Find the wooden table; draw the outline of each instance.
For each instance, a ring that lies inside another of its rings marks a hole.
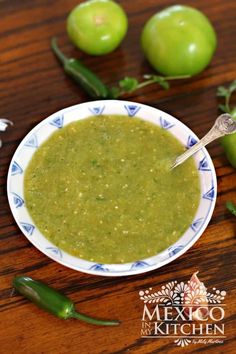
[[[143,275],[118,278],[111,278],[88,275],[67,268],[53,261],[37,250],[22,234],[16,225],[9,208],[6,192],[7,171],[12,156],[16,148],[27,132],[48,115],[65,107],[89,100],[87,96],[69,79],[63,74],[50,49],[50,38],[54,35],[58,36],[62,48],[68,55],[77,56],[103,78],[107,84],[112,85],[126,75],[138,77],[151,71],[141,52],[139,39],[142,27],[147,19],[155,12],[174,2],[164,0],[132,1],[120,1],[129,16],[129,33],[118,50],[102,58],[88,56],[77,51],[70,43],[65,32],[65,22],[67,14],[78,2],[74,0],[21,0],[4,1],[0,3],[1,22],[0,61],[0,93],[1,97],[0,116],[10,119],[15,123],[2,137],[4,144],[0,152],[0,277],[0,306],[1,311],[0,328],[0,352],[4,354],[13,353],[71,353],[91,354],[114,353],[174,353],[179,352],[234,353],[235,317],[236,306],[235,299],[235,218],[225,209],[225,201],[230,200],[236,201],[236,172],[228,163],[218,142],[213,143],[208,147],[217,172],[218,182],[218,194],[215,211],[207,230],[190,250],[172,263],[162,268]],[[200,279],[209,288],[215,287],[227,291],[226,301],[225,330],[226,338],[224,344],[196,344],[183,349],[175,345],[171,339],[149,339],[141,338],[140,327],[143,305],[139,298],[139,291],[151,287],[158,289],[171,280],[186,281],[198,270]],[[236,52],[235,1],[231,0],[226,1],[214,0],[210,2],[190,0],[188,4],[203,10],[215,26],[218,36],[218,47],[212,63],[204,72],[190,80],[171,84],[171,89],[166,91],[155,85],[143,89],[136,93],[125,98],[157,107],[175,116],[185,123],[200,137],[207,132],[218,114],[216,92],[217,85],[227,84],[236,78],[235,56]],[[19,295],[12,293],[12,278],[19,274],[25,274],[44,281],[60,290],[74,300],[81,312],[103,318],[119,318],[122,322],[121,326],[114,328],[96,327],[72,320],[62,321],[40,310]]]

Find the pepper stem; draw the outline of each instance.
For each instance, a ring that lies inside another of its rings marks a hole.
[[[57,44],[57,40],[56,37],[53,37],[51,41],[51,47],[53,51],[57,58],[61,61],[63,65],[65,65],[68,59],[61,51],[59,48]]]
[[[119,325],[120,323],[119,321],[113,320],[115,321],[109,320],[103,320],[92,318],[88,316],[82,314],[75,311],[73,311],[70,317],[78,319],[82,321],[96,325],[113,326]]]

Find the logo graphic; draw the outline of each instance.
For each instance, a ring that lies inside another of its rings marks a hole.
[[[152,288],[139,291],[140,300],[142,300],[144,305],[141,326],[141,336],[144,338],[172,338],[177,345],[183,347],[190,344],[205,343],[223,343],[225,336],[225,329],[223,321],[225,313],[225,304],[223,303],[226,295],[226,291],[213,288],[213,292],[208,292],[206,286],[198,279],[196,271],[187,283],[174,281],[168,283],[162,286],[160,290],[154,292]]]

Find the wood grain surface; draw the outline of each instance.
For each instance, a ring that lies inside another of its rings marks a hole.
[[[141,78],[142,74],[152,72],[141,51],[139,39],[142,28],[146,20],[154,13],[164,7],[174,4],[172,0],[125,0],[119,1],[127,12],[129,19],[129,31],[121,46],[114,52],[103,57],[91,57],[73,48],[68,39],[65,30],[65,23],[68,12],[80,1],[74,0],[2,0],[0,4],[1,23],[0,32],[0,116],[14,121],[14,126],[1,136],[4,144],[0,152],[0,353],[25,353],[111,354],[132,353],[142,354],[161,353],[235,353],[235,315],[236,311],[235,292],[235,217],[226,210],[225,203],[228,199],[236,202],[236,172],[228,163],[219,142],[212,143],[208,150],[214,162],[218,179],[218,195],[214,214],[206,231],[191,249],[172,263],[162,268],[143,275],[118,278],[108,278],[89,275],[74,271],[52,261],[30,244],[17,227],[9,208],[6,192],[7,172],[12,155],[25,134],[45,117],[65,107],[90,100],[68,77],[66,77],[54,57],[50,49],[50,38],[54,35],[58,36],[60,44],[65,53],[79,58],[103,78],[105,83],[112,85],[126,75]],[[149,287],[157,289],[171,280],[186,281],[198,270],[200,279],[209,288],[215,287],[226,290],[225,334],[226,338],[224,344],[196,344],[183,349],[176,346],[171,339],[141,339],[140,328],[143,305],[139,299],[138,292]],[[130,100],[145,103],[174,115],[187,125],[200,137],[209,129],[218,114],[216,92],[217,85],[227,84],[236,78],[236,27],[235,22],[236,4],[234,0],[190,1],[184,2],[203,11],[211,20],[217,32],[218,38],[218,45],[216,53],[210,66],[201,74],[189,80],[172,83],[170,90],[166,91],[155,85],[144,88],[136,93],[125,97]],[[73,320],[64,321],[42,311],[17,294],[13,293],[11,283],[14,275],[25,274],[44,281],[65,293],[73,300],[80,311],[89,315],[103,318],[120,319],[123,323],[117,328],[96,327]]]

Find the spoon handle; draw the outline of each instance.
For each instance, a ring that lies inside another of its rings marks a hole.
[[[209,143],[220,137],[236,132],[236,121],[232,119],[230,115],[228,114],[221,114],[216,120],[213,126],[207,134],[198,142],[189,149],[185,151],[182,155],[178,156],[177,158],[171,167],[171,169],[172,169],[183,163],[183,162]]]

